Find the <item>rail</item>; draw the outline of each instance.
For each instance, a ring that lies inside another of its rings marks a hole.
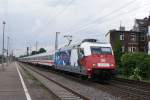
[[[20,65],[20,66],[29,71],[29,70],[34,72],[48,80],[50,81],[48,82],[53,82],[55,84],[60,87],[64,89],[64,90],[63,94],[62,91],[62,89],[60,89],[61,91],[57,91],[57,92],[61,92],[61,93],[57,93],[58,94],[59,94],[59,96],[54,93],[57,97],[63,100],[65,98],[63,97],[72,99],[76,100],[74,99],[79,100],[90,100],[90,99],[80,94],[73,90],[72,90],[65,86],[61,84],[47,76],[37,70],[35,70],[35,69],[30,67],[26,67],[23,65],[19,63]],[[66,96],[64,96],[65,93]],[[62,97],[61,94],[63,95]],[[52,91],[51,89],[50,91]],[[68,95],[67,93],[68,91]],[[70,98],[69,96],[70,94]],[[67,96],[69,97],[66,97]]]

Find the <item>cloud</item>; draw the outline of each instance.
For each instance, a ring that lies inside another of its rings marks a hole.
[[[132,28],[135,18],[143,18],[148,16],[150,7],[149,4],[149,0],[136,0],[130,4],[126,6],[128,7],[119,8],[130,2],[134,0],[77,0],[0,0],[0,22],[6,19],[6,36],[10,36],[13,40],[13,48],[15,49],[16,55],[20,54],[25,53],[27,46],[35,47],[35,42],[38,41],[39,43],[39,47],[43,47],[51,49],[54,49],[55,32],[62,32],[59,36],[59,45],[61,46],[67,43],[66,39],[63,37],[65,34],[69,34],[73,35],[73,41],[77,41],[81,40],[85,38],[97,38],[102,41],[106,41],[105,34],[111,29],[118,29],[121,20],[122,25],[126,26],[128,30]],[[120,8],[119,11],[113,12],[113,10]],[[0,25],[0,29],[2,32],[2,25]],[[0,42],[0,47],[2,47],[2,42]],[[2,37],[2,34],[0,34],[0,37]]]

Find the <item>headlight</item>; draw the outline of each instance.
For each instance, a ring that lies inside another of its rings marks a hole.
[[[94,69],[96,66],[96,64],[93,64]]]

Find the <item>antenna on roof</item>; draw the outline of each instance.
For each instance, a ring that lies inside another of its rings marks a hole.
[[[120,19],[120,28],[122,25],[122,21]]]

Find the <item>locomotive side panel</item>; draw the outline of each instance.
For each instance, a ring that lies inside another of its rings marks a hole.
[[[73,48],[69,49],[67,51],[67,49],[59,51],[58,50],[55,54],[55,63],[56,69],[57,69],[61,70],[75,73],[80,74],[85,74],[85,72],[84,72],[82,67],[79,65],[78,50],[77,48]]]

